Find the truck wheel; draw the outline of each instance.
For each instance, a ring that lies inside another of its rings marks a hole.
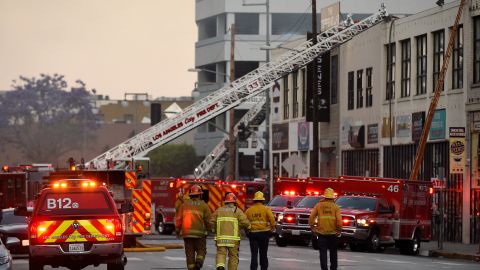
[[[285,238],[281,238],[277,236],[275,238],[276,243],[278,247],[285,247],[287,246],[287,242]]]
[[[174,227],[170,225],[164,225],[164,230],[163,234],[166,235],[171,235],[173,233],[174,229]]]
[[[420,242],[420,237],[418,233],[416,233],[413,239],[409,241],[405,241],[401,242],[399,246],[400,252],[401,254],[408,255],[417,255],[419,254],[420,246],[421,240]]]
[[[123,263],[111,263],[107,264],[107,270],[124,270],[124,266]]]
[[[165,230],[165,223],[163,222],[163,218],[162,216],[158,216],[158,217],[157,221],[158,220],[156,224],[156,228],[159,234],[164,234]]]
[[[30,258],[29,261],[29,270],[43,270],[43,264],[42,264],[35,260]]]
[[[374,230],[368,239],[367,246],[367,250],[370,252],[376,252],[380,250],[380,243],[379,232],[375,231]]]

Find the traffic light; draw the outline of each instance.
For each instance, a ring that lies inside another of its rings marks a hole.
[[[264,168],[264,158],[263,151],[262,149],[259,151],[255,152],[255,169],[259,169],[260,170]]]
[[[250,131],[246,125],[243,122],[239,124],[238,129],[238,140],[241,141],[246,141],[247,139],[250,135]]]

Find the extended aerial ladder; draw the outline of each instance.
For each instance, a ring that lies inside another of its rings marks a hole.
[[[249,98],[257,95],[272,86],[274,82],[283,76],[306,65],[311,62],[323,53],[349,40],[360,33],[382,21],[387,15],[386,8],[382,5],[381,9],[376,13],[360,21],[355,23],[350,19],[321,33],[317,37],[317,45],[310,40],[306,41],[292,51],[288,51],[277,59],[260,67],[194,103],[172,118],[164,120],[98,156],[86,164],[92,164],[98,169],[106,169],[108,161],[125,160],[143,156],[157,147],[166,143],[197,127],[209,120],[237,106]]]
[[[212,178],[220,172],[223,168],[228,158],[226,145],[229,139],[226,134],[223,138],[216,146],[209,155],[208,154],[196,169],[195,168],[194,174],[196,178]],[[250,109],[239,121],[234,127],[234,134],[238,135],[239,128],[242,124],[246,129],[250,126],[257,125],[261,123],[265,118],[266,109],[265,96],[263,95],[256,104],[253,105]]]

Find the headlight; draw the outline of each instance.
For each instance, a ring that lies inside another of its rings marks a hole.
[[[368,221],[367,219],[357,219],[356,221],[358,226],[369,226]]]
[[[284,218],[283,214],[279,214],[277,218],[277,222],[281,223],[283,220],[283,216]]]
[[[0,265],[6,264],[10,261],[10,257],[8,256],[2,256],[4,257],[0,257]]]

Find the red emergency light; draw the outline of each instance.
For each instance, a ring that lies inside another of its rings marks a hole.
[[[2,171],[4,172],[8,172],[9,170],[9,166],[8,165],[4,165],[3,167],[2,165]]]

